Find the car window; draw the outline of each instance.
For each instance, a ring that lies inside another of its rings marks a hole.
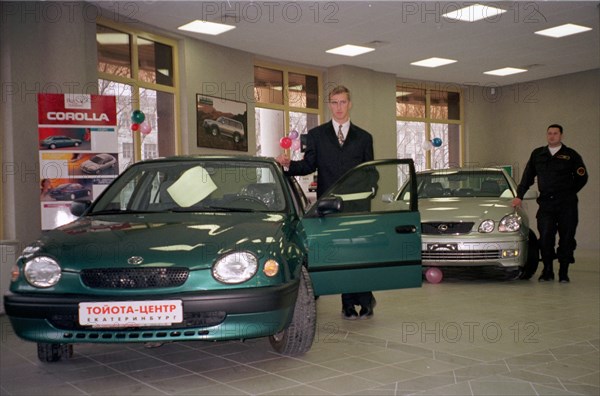
[[[282,179],[277,174],[273,163],[265,163],[253,161],[174,161],[172,162],[152,162],[139,164],[130,168],[110,186],[93,206],[91,213],[116,210],[160,212],[173,211],[284,211],[287,206]]]
[[[514,198],[514,192],[504,173],[500,170],[473,170],[466,169],[462,170],[442,170],[418,174],[417,179],[418,185],[417,190],[419,198],[472,197],[507,198]],[[402,191],[399,195],[398,199],[406,199],[406,191]]]
[[[379,163],[375,165],[364,164],[357,167],[347,173],[319,199],[339,197],[342,201],[342,207],[340,213],[344,214],[373,213],[407,211],[417,211],[416,203],[408,198],[404,201],[400,201],[395,198],[402,186],[410,185],[410,167],[413,163],[408,161],[401,163]],[[318,204],[311,207],[308,214],[314,215]]]

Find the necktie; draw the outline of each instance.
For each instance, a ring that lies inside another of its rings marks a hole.
[[[344,142],[344,136],[342,132],[342,126],[340,123],[338,131],[338,137],[339,145],[342,146],[343,146]]]

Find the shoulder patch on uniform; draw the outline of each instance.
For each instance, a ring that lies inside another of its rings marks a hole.
[[[579,167],[576,172],[580,176],[584,176],[586,173],[586,171],[584,167]]]

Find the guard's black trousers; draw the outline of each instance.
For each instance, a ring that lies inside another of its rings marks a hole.
[[[540,201],[537,216],[537,225],[540,236],[539,241],[541,256],[545,267],[551,266],[554,259],[557,258],[560,264],[567,265],[575,262],[574,257],[574,251],[576,247],[575,233],[578,222],[578,201],[577,196],[573,195],[565,198]],[[559,237],[558,247],[555,252],[556,236],[557,232]]]

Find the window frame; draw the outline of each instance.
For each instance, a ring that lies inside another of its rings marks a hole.
[[[178,53],[179,53],[177,41],[172,39],[149,32],[129,27],[101,17],[96,20],[96,24],[105,27],[116,30],[129,35],[131,48],[131,77],[126,77],[99,71],[96,67],[97,76],[97,80],[105,80],[130,86],[132,90],[132,110],[139,109],[140,99],[140,89],[146,89],[173,94],[174,141],[175,155],[181,153],[181,122],[179,114],[180,104],[179,63]],[[139,79],[139,63],[138,40],[148,40],[172,47],[173,73],[173,86],[156,83],[147,82]],[[135,163],[142,159],[142,137],[138,134],[133,134],[133,159]]]
[[[396,82],[396,93],[403,89],[417,89],[425,91],[425,117],[408,117],[396,115],[396,122],[401,121],[423,123],[425,126],[425,137],[426,141],[431,141],[432,131],[432,124],[437,124],[458,125],[459,129],[459,160],[458,167],[462,167],[464,163],[465,144],[464,139],[464,99],[463,90],[457,87],[452,87],[440,86],[440,84],[420,83],[414,83],[398,80]],[[432,118],[431,101],[432,91],[451,93],[459,93],[459,120]],[[431,150],[427,150],[425,154],[425,165],[426,169],[432,169],[432,154]]]

